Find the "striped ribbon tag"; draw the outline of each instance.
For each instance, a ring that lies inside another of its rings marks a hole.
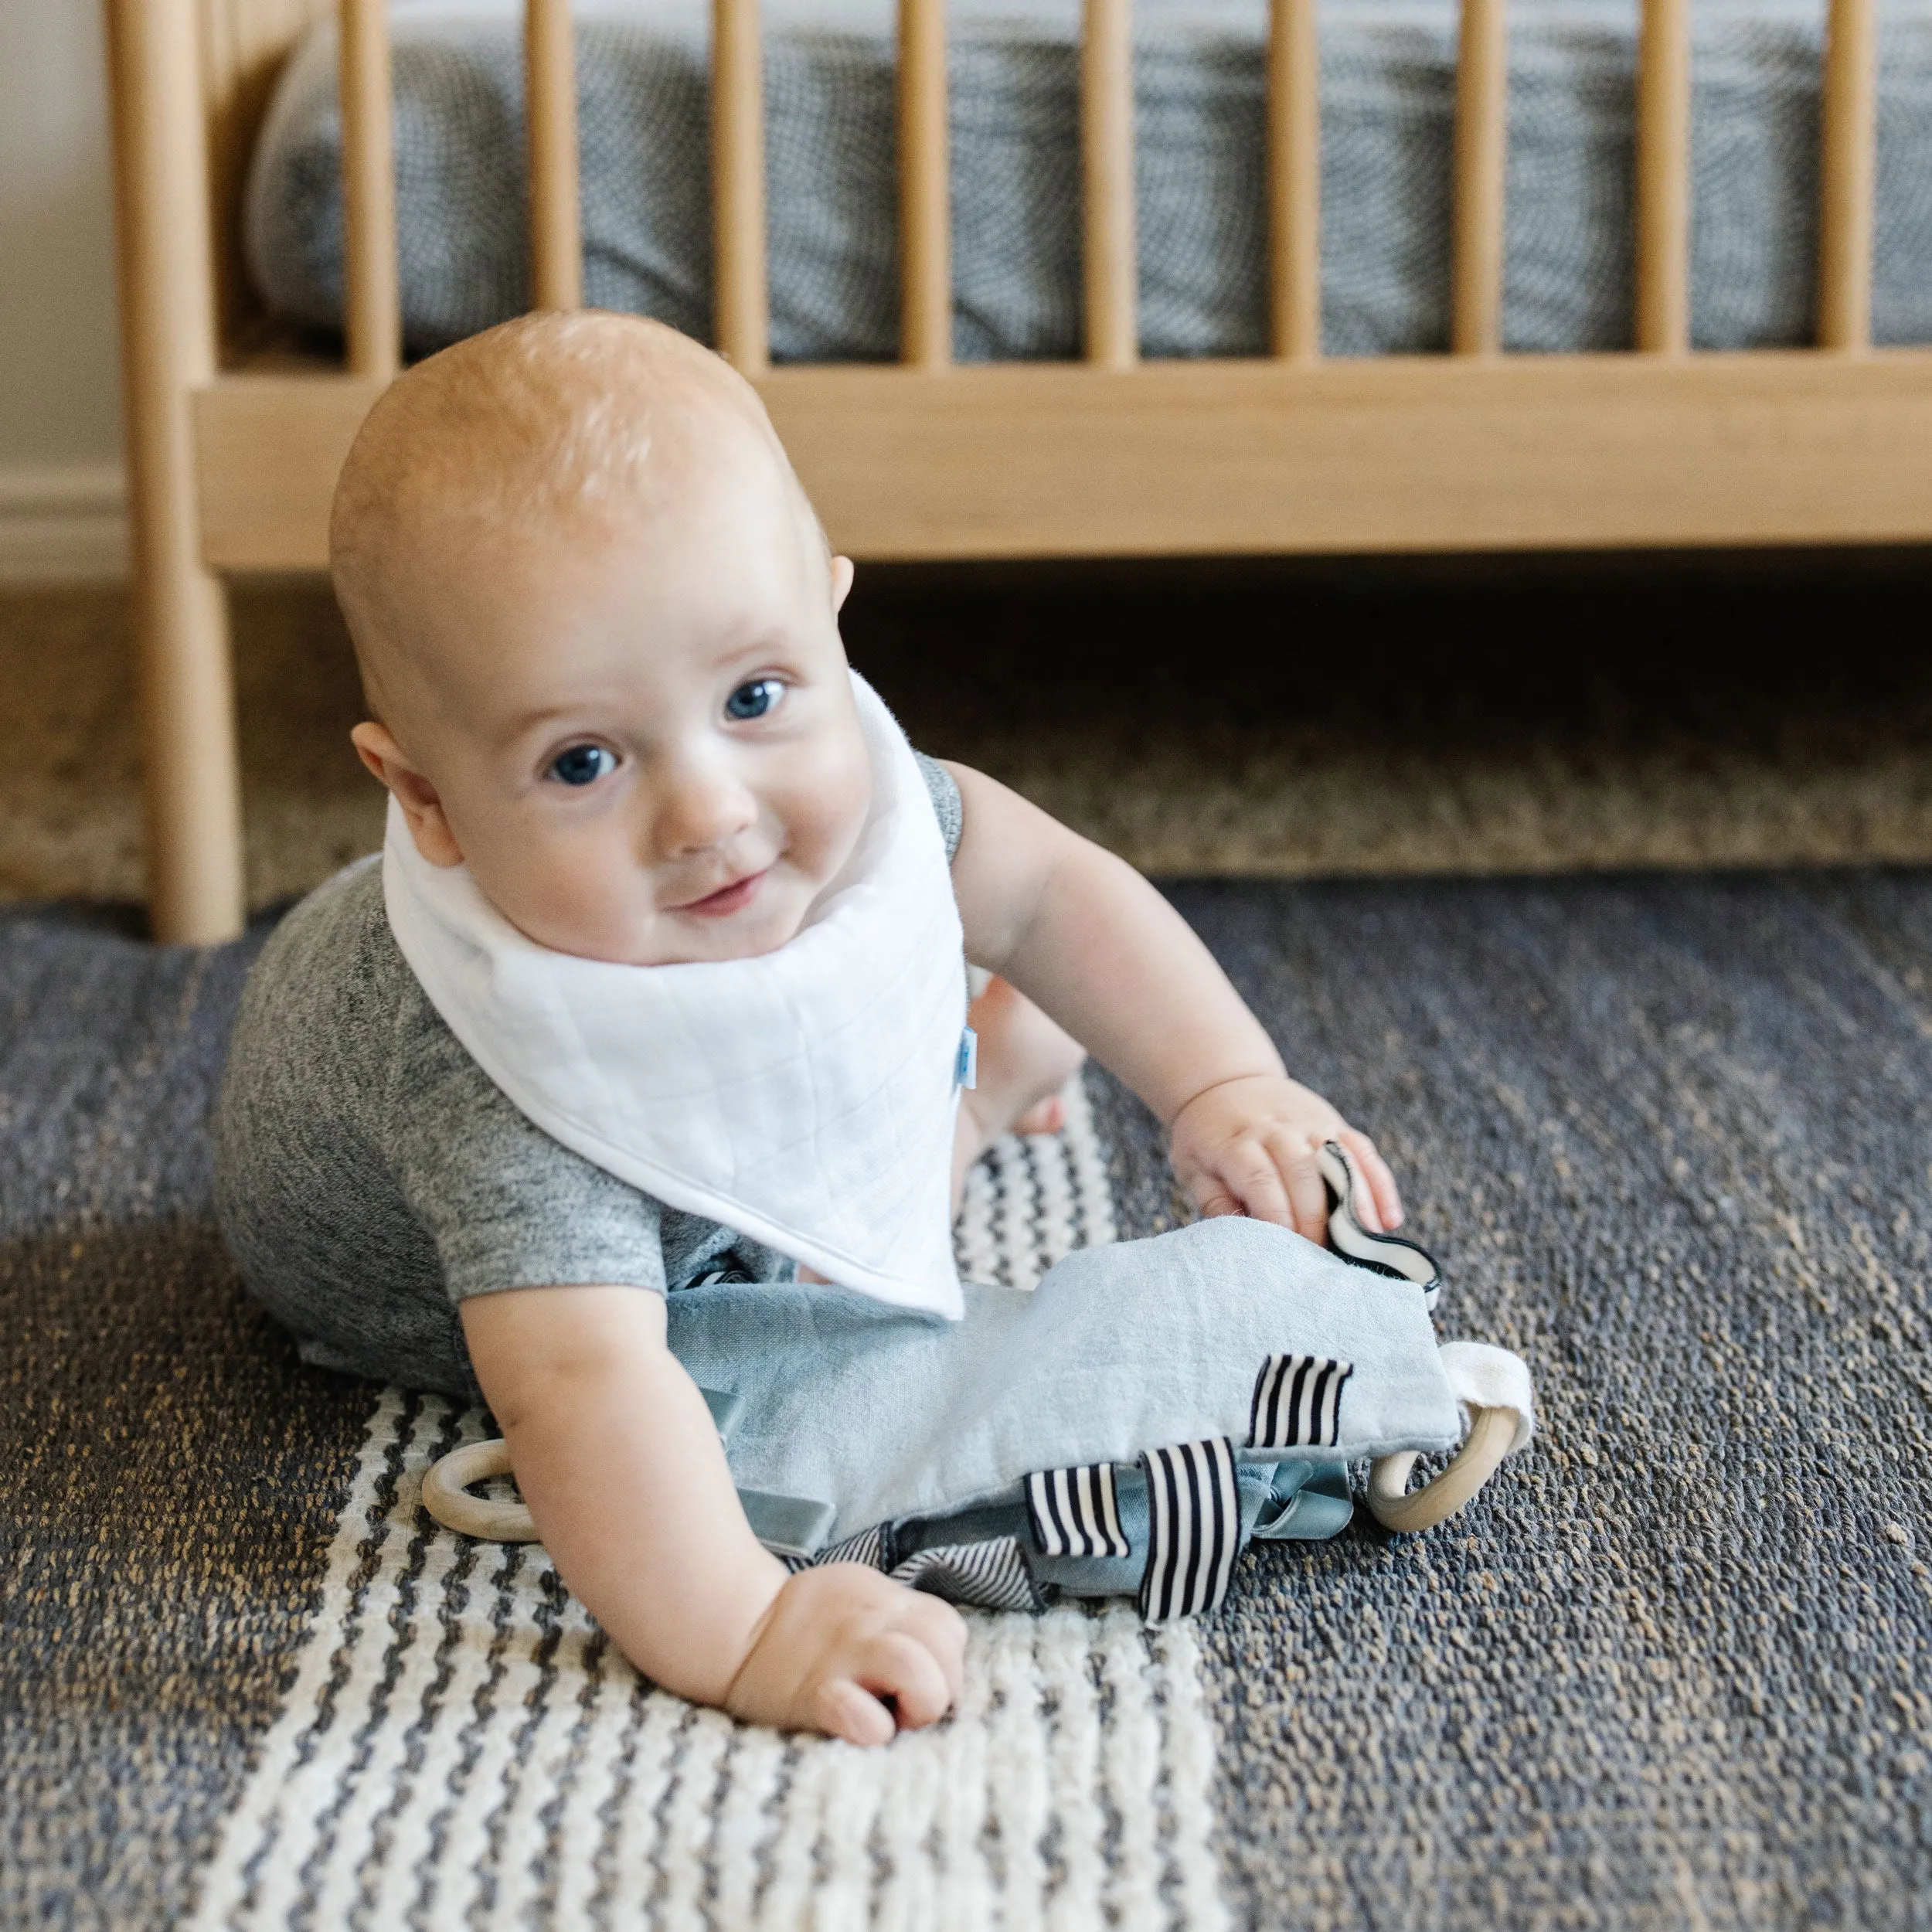
[[[1148,1560],[1138,1597],[1141,1615],[1151,1624],[1217,1608],[1226,1593],[1240,1540],[1240,1516],[1233,1447],[1227,1437],[1154,1450],[1140,1458],[1147,1478],[1150,1517]]]
[[[1343,1386],[1352,1373],[1352,1363],[1303,1355],[1277,1354],[1267,1356],[1259,1370],[1252,1398],[1249,1448],[1281,1450],[1305,1447],[1335,1447],[1338,1440],[1340,1400]]]
[[[934,1593],[955,1604],[991,1610],[1032,1612],[1043,1606],[1017,1539],[1005,1536],[972,1543],[943,1546],[920,1552],[901,1562],[889,1573],[895,1581]]]
[[[875,1526],[820,1552],[809,1560],[813,1565],[835,1563],[856,1563],[876,1570],[884,1567],[885,1548],[882,1529]]]
[[[955,1604],[992,1610],[1036,1612],[1044,1603],[1017,1539],[1009,1536],[922,1550],[903,1559],[886,1573],[894,1581],[934,1593]],[[811,1557],[784,1557],[787,1568],[791,1573],[827,1563],[849,1562],[884,1571],[887,1553],[883,1530],[876,1526]]]
[[[1131,1549],[1120,1523],[1114,1465],[1107,1462],[1034,1473],[1026,1478],[1026,1492],[1034,1543],[1048,1556],[1128,1556]]]

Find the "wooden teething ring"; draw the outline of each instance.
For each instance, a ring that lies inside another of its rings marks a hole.
[[[1368,1498],[1369,1509],[1378,1521],[1393,1532],[1410,1532],[1428,1529],[1452,1515],[1477,1493],[1510,1451],[1520,1421],[1515,1410],[1498,1407],[1473,1407],[1465,1440],[1449,1464],[1435,1478],[1411,1494],[1405,1487],[1417,1458],[1415,1452],[1401,1452],[1378,1459],[1372,1464]]]
[[[496,1439],[465,1445],[444,1455],[428,1470],[423,1481],[422,1498],[425,1507],[440,1523],[460,1533],[503,1543],[537,1541],[538,1533],[527,1507],[522,1502],[492,1501],[470,1494],[470,1486],[490,1478],[512,1474],[512,1461],[506,1441]]]

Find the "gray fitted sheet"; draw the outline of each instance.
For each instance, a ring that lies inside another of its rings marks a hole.
[[[890,0],[767,0],[766,73],[773,352],[781,359],[890,359],[898,335],[893,47]],[[1331,355],[1438,350],[1447,345],[1454,0],[1326,0],[1321,9],[1323,344]],[[954,0],[950,10],[956,353],[962,360],[1071,356],[1080,340],[1076,0]],[[1262,55],[1265,0],[1138,0],[1135,35],[1141,349],[1149,356],[1253,355],[1265,345]],[[1612,349],[1630,343],[1635,0],[1517,0],[1512,11],[1504,339],[1517,351]],[[1812,327],[1821,0],[1695,0],[1692,335],[1700,347],[1739,348],[1805,342]],[[410,346],[426,350],[488,325],[526,306],[519,9],[512,0],[405,0],[393,8],[402,299]],[[587,294],[594,304],[650,313],[702,338],[710,334],[706,7],[692,0],[580,0],[577,8]],[[313,29],[284,73],[253,162],[247,220],[250,266],[272,308],[306,325],[339,320],[342,275],[334,31]],[[1882,0],[1875,335],[1883,343],[1932,342],[1932,0]]]

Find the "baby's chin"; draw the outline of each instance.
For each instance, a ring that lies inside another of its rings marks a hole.
[[[795,937],[804,924],[802,917],[778,924],[747,925],[744,930],[733,930],[727,923],[692,931],[666,933],[625,962],[644,966],[727,962],[760,957],[780,951]]]

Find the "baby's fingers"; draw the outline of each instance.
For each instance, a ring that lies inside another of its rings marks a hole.
[[[1370,1202],[1358,1204],[1371,1207],[1379,1220],[1366,1223],[1372,1232],[1392,1231],[1403,1223],[1404,1215],[1395,1178],[1371,1138],[1358,1129],[1344,1128],[1336,1136],[1354,1158],[1370,1196]]]
[[[953,1688],[940,1661],[917,1638],[901,1629],[883,1633],[867,1641],[853,1676],[859,1685],[881,1701],[890,1699],[896,1709],[898,1726],[906,1730],[922,1728],[943,1717],[954,1702]]]
[[[1244,1212],[1242,1201],[1213,1176],[1206,1176],[1190,1183],[1189,1189],[1199,1216],[1205,1219],[1241,1214]]]
[[[1268,1146],[1291,1206],[1292,1218],[1287,1223],[1318,1245],[1326,1240],[1329,1199],[1315,1149],[1286,1128],[1276,1128],[1269,1134]]]
[[[889,1742],[896,1732],[894,1716],[876,1698],[849,1679],[838,1678],[821,1683],[815,1697],[811,1722],[828,1735],[860,1747],[877,1747]]]
[[[907,1624],[913,1635],[938,1663],[947,1686],[949,1705],[957,1702],[964,1691],[964,1662],[968,1639],[967,1625],[957,1610],[937,1597],[914,1590],[915,1611]]]
[[[1292,1228],[1296,1225],[1294,1207],[1284,1181],[1284,1173],[1269,1146],[1248,1142],[1230,1150],[1214,1179],[1237,1199],[1240,1211],[1253,1218]]]

